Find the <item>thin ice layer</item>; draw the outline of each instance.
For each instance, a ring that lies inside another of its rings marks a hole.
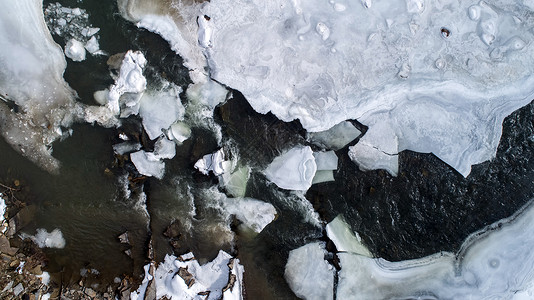
[[[369,127],[369,131],[353,150],[353,159],[365,168],[385,168],[395,175],[396,153],[406,149],[422,152],[432,152],[465,176],[469,175],[471,166],[494,157],[501,133],[502,118],[531,101],[534,95],[534,47],[532,43],[534,22],[532,5],[518,1],[494,1],[491,5],[481,2],[444,0],[439,2],[420,0],[392,1],[307,1],[213,0],[203,6],[200,15],[199,42],[204,46],[212,78],[242,92],[256,111],[263,113],[272,112],[284,121],[299,119],[304,128],[310,131],[325,130],[344,120],[356,119]]]
[[[61,127],[68,127],[72,121],[72,112],[74,105],[74,94],[62,77],[66,64],[62,49],[54,42],[46,26],[43,15],[42,2],[37,0],[24,0],[18,1],[0,0],[0,66],[0,126],[2,136],[18,151],[43,168],[51,172],[58,172],[59,162],[51,156],[51,143],[63,134]],[[16,110],[11,110],[6,103],[16,106]]]

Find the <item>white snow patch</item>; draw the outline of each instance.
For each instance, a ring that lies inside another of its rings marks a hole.
[[[242,281],[244,269],[239,263],[238,259],[234,258],[225,252],[221,250],[218,255],[213,261],[201,266],[191,253],[186,254],[179,257],[172,255],[166,255],[164,261],[159,264],[155,270],[154,275],[156,294],[157,299],[164,297],[174,300],[200,299],[198,293],[205,292],[209,292],[208,296],[201,299],[226,299],[224,300],[234,299],[238,300],[243,298],[243,285]],[[145,278],[142,284],[137,291],[131,294],[132,299],[144,299],[144,293],[149,281],[153,279],[148,273],[149,265],[145,266]],[[231,276],[235,278],[235,282],[229,286]]]
[[[33,240],[40,248],[64,248],[66,243],[64,238],[60,229],[54,229],[49,233],[46,229],[38,228],[36,235],[32,236],[33,235],[23,235],[22,238],[29,238]]]

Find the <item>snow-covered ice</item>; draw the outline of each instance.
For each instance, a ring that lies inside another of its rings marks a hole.
[[[333,299],[334,291],[334,275],[335,271],[333,267],[328,263],[324,259],[326,252],[324,243],[310,243],[294,250],[290,252],[286,266],[284,276],[292,291],[299,297],[308,300],[326,300]],[[338,295],[338,299],[351,299],[349,298],[340,298]]]
[[[497,222],[469,236],[456,254],[447,252],[441,252],[424,258],[395,262],[390,262],[380,258],[372,258],[367,251],[362,252],[362,245],[339,217],[327,225],[327,234],[341,252],[337,253],[341,268],[338,274],[338,281],[336,295],[338,299],[528,299],[533,295],[534,277],[534,254],[531,250],[534,243],[534,237],[531,233],[534,229],[534,203],[530,202],[527,206],[511,217]],[[302,287],[293,283],[302,281],[287,277],[287,270],[300,265],[298,274],[317,274],[312,270],[318,265],[327,263],[323,254],[314,256],[307,254],[300,255],[299,263],[294,263],[291,251],[286,270],[286,278],[296,295],[302,291],[313,293],[313,286]],[[317,247],[317,242],[304,246]],[[321,282],[317,278],[313,282]]]
[[[195,163],[194,167],[202,173],[208,175],[210,171],[217,176],[222,175],[222,174],[231,170],[231,161],[226,160],[223,148],[222,148],[217,151],[211,154],[207,154],[205,155]]]
[[[191,128],[185,123],[180,121],[172,124],[167,132],[167,137],[171,140],[175,141],[176,145],[181,145],[183,142],[191,137]]]
[[[143,126],[149,137],[149,138],[153,140],[162,135],[164,130],[168,130],[174,122],[184,119],[185,109],[181,102],[179,95],[182,91],[181,88],[173,84],[169,84],[169,86],[160,91],[151,91],[144,93],[140,101],[139,115],[142,119]]]
[[[74,61],[78,61],[77,62],[85,60],[86,56],[86,51],[83,43],[75,39],[71,39],[66,43],[64,52],[66,56]]]
[[[145,150],[141,150],[130,154],[131,161],[139,172],[140,173],[147,176],[152,176],[162,180],[165,170],[165,164],[160,158],[155,156],[154,153],[143,151]]]
[[[317,168],[312,150],[309,146],[297,146],[297,147],[290,149],[274,159],[264,172],[267,178],[281,188],[291,190],[308,190],[312,184],[312,180],[316,172]]]
[[[125,54],[120,66],[119,74],[114,83],[109,89],[107,106],[113,113],[118,115],[121,110],[121,105],[128,107],[136,106],[142,94],[146,88],[146,79],[143,75],[143,70],[146,64],[146,60],[144,56],[141,52],[128,50]],[[120,103],[119,100],[125,93],[132,94],[133,101],[122,101],[125,103]]]
[[[466,176],[470,173],[471,166],[494,157],[501,134],[503,118],[534,98],[532,28],[534,24],[531,5],[525,1],[473,2],[448,0],[437,2],[415,0],[374,2],[368,1],[331,1],[309,2],[304,1],[214,0],[202,6],[198,16],[209,16],[209,22],[199,22],[199,39],[206,41],[209,30],[209,43],[203,42],[212,78],[243,93],[254,109],[261,113],[272,112],[285,122],[298,119],[307,131],[323,131],[347,119],[355,119],[370,128],[361,142],[351,150],[353,159],[365,169],[385,168],[395,175],[396,153],[406,149],[421,152],[431,152]]]
[[[277,212],[273,205],[253,198],[228,198],[223,201],[223,206],[228,213],[236,216],[237,219],[242,222],[244,226],[249,228],[258,233],[260,232],[275,219]]]
[[[137,291],[131,294],[132,299],[144,299],[146,289],[150,280],[155,280],[156,300],[165,297],[171,300],[204,299],[208,300],[215,299],[236,300],[243,299],[243,278],[244,268],[239,263],[239,259],[235,258],[221,250],[216,258],[212,261],[201,266],[191,253],[185,254],[179,257],[171,255],[166,255],[165,259],[155,269],[153,276],[149,274],[150,265],[145,266],[145,278],[142,284]],[[208,294],[200,297],[199,293],[207,293]]]

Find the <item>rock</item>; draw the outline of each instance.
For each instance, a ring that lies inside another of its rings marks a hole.
[[[13,268],[20,265],[20,261],[17,259],[15,260],[14,260],[8,265]]]
[[[19,283],[13,290],[14,295],[17,296],[24,290],[24,285],[23,287],[22,283]]]
[[[18,251],[20,249],[12,247],[11,247],[8,239],[4,235],[0,235],[0,252],[6,254],[10,256],[14,256]]]
[[[180,236],[181,234],[181,227],[182,227],[179,221],[177,220],[175,220],[168,226],[163,234],[165,237],[172,238],[176,238]]]
[[[40,265],[38,265],[30,271],[32,272],[30,273],[37,275],[42,275],[43,273]]]
[[[121,243],[128,244],[130,244],[129,238],[128,231],[127,231],[122,234],[118,236],[118,240],[119,239]]]
[[[85,290],[85,294],[90,297],[93,298],[95,298],[97,296],[97,292],[94,290],[90,288],[86,288]]]

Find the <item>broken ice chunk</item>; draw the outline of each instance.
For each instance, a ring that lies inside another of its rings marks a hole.
[[[334,277],[334,269],[324,258],[326,254],[324,243],[311,243],[291,251],[289,255],[285,270],[284,276],[291,289],[298,297],[309,300],[317,299],[318,300],[326,300],[333,299]]]
[[[84,46],[87,51],[92,54],[96,54],[100,51],[99,44],[99,43],[95,36],[93,36],[86,42],[85,46]]]
[[[163,159],[169,159],[173,158],[176,154],[176,144],[172,141],[171,141],[164,137],[160,137],[156,142],[154,146],[154,152],[153,152],[156,158]]]
[[[340,123],[325,131],[308,133],[307,138],[309,141],[318,146],[333,150],[338,150],[344,147],[349,143],[357,138],[362,133],[349,121],[344,121]]]
[[[336,247],[339,252],[349,252],[369,257],[372,257],[372,255],[368,249],[362,244],[361,239],[354,234],[351,230],[349,225],[345,221],[341,215],[336,217],[336,218],[326,225],[326,230],[328,238],[334,243]]]
[[[191,136],[191,130],[189,126],[183,122],[177,122],[173,124],[172,124],[167,132],[167,137],[171,140],[175,140],[176,144],[180,145]]]
[[[230,170],[231,166],[232,165],[228,165],[225,159],[225,154],[222,148],[214,153],[205,155],[195,163],[194,167],[202,173],[208,175],[209,171],[212,171],[214,175],[218,176]]]
[[[229,214],[235,215],[237,219],[244,223],[242,224],[257,233],[261,232],[264,228],[274,220],[277,212],[272,204],[251,198],[228,198],[223,201],[223,205]]]
[[[152,153],[146,152],[142,150],[130,154],[131,161],[136,167],[140,174],[147,176],[152,176],[161,179],[163,178],[165,169],[165,164],[158,158]]]
[[[141,144],[134,142],[127,141],[122,143],[114,144],[112,147],[115,153],[119,155],[123,155],[130,152],[137,151],[141,149]]]
[[[119,114],[120,108],[119,98],[125,93],[142,93],[146,88],[146,79],[142,74],[144,68],[146,64],[146,60],[142,52],[129,50],[124,56],[120,66],[119,76],[116,79],[114,84],[109,89],[108,101],[107,105],[115,114]]]
[[[392,176],[396,176],[398,172],[398,139],[394,129],[392,129],[391,125],[384,122],[382,122],[371,127],[356,145],[349,147],[349,156],[359,167],[363,171],[379,169],[386,169]]]
[[[160,299],[164,298],[171,299],[226,299],[227,295],[232,296],[230,299],[243,299],[242,291],[243,287],[242,281],[244,269],[239,263],[238,259],[233,257],[221,250],[215,259],[203,265],[199,264],[192,254],[183,255],[178,258],[172,255],[166,255],[165,259],[157,267],[152,276],[146,272],[147,284],[141,286],[138,291],[131,294],[132,299],[144,299],[148,281],[153,280],[156,292],[155,299]],[[200,293],[209,297],[199,297]]]
[[[65,48],[65,55],[74,61],[78,61],[77,62],[85,60],[86,56],[86,52],[83,44],[79,41],[74,39],[71,39],[66,43]]]
[[[247,166],[243,166],[245,167],[238,168],[234,171],[230,173],[226,172],[221,175],[223,185],[228,193],[235,197],[243,197],[246,192],[247,183],[250,176],[250,168]]]
[[[146,92],[141,99],[140,104],[139,114],[142,119],[143,126],[148,135],[151,140],[155,139],[163,133],[163,130],[167,130],[175,121],[183,119],[185,113],[185,109],[182,104],[179,95],[182,91],[180,87],[171,84],[168,88],[157,92]]]
[[[313,176],[312,184],[316,184],[324,182],[328,182],[335,181],[334,174],[332,170],[320,170],[316,172],[314,178]]]
[[[309,146],[304,147],[300,146],[297,146],[274,159],[264,172],[267,178],[281,188],[291,190],[307,190],[311,186],[312,180],[316,172],[317,168],[312,150]]]

